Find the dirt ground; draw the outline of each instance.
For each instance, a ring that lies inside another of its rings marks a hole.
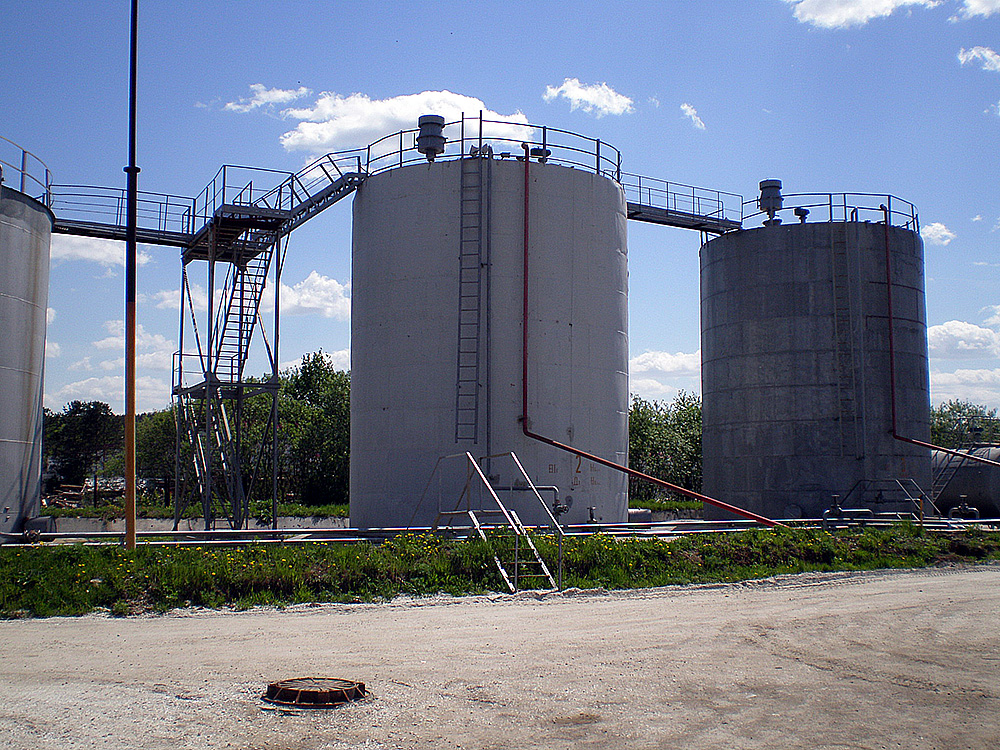
[[[580,592],[545,596],[403,599],[376,605],[330,605],[237,613],[200,611],[131,619],[100,616],[0,622],[0,748],[230,748],[278,750],[416,748],[830,748],[983,749],[1000,747],[1000,566],[883,573],[802,575],[743,585],[673,588],[618,593]],[[258,698],[267,682],[298,676],[342,677],[367,682],[370,698],[335,710],[285,712],[266,707]]]

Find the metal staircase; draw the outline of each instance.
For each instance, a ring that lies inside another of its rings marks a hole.
[[[455,505],[449,509],[439,508],[432,530],[436,532],[445,528],[453,531],[463,528],[473,531],[488,545],[495,567],[511,593],[523,590],[523,582],[529,582],[528,588],[538,588],[537,583],[541,581],[543,589],[554,590],[561,589],[563,557],[563,530],[547,506],[517,457],[513,452],[486,457],[492,459],[509,457],[524,481],[524,489],[530,492],[545,511],[551,528],[556,535],[558,543],[558,580],[554,577],[541,556],[527,528],[521,521],[516,511],[504,504],[480,466],[469,452],[439,458],[428,482],[429,488],[442,462],[448,459],[464,459],[467,465],[467,479]],[[487,496],[486,507],[473,507],[473,495],[476,488],[485,490]],[[467,519],[472,523],[470,527],[462,527],[455,522]]]
[[[456,377],[455,442],[468,441],[478,444],[480,416],[480,391],[483,342],[483,303],[484,271],[488,265],[488,249],[490,230],[489,200],[492,169],[492,151],[488,145],[480,149],[474,149],[473,155],[461,158],[459,265],[458,335]]]
[[[242,376],[258,315],[267,277],[274,251],[274,242],[267,244],[263,251],[247,260],[241,265],[233,265],[223,291],[223,303],[220,307],[220,323],[216,327],[216,337],[213,348],[214,364],[213,370],[218,378],[237,383]]]
[[[932,478],[931,497],[936,503],[940,496],[948,486],[960,467],[966,464],[969,460],[966,455],[961,456],[957,456],[953,454],[945,454],[945,458],[942,464],[936,469]]]
[[[556,590],[558,586],[527,530],[521,522],[515,511],[501,507],[497,510],[466,511],[478,535],[490,548],[494,564],[512,594],[525,588],[539,588],[531,583],[541,582],[543,589]]]
[[[194,469],[193,486],[201,502],[204,516],[211,519],[213,523],[226,518],[232,528],[241,528],[245,519],[244,490],[242,472],[236,470],[239,465],[228,417],[223,403],[218,404],[216,409],[210,411],[211,418],[207,423],[205,411],[206,401],[190,393],[183,393],[176,400],[175,410],[178,430],[186,445],[191,446],[191,465]],[[174,530],[178,528],[180,519],[189,502],[175,505]],[[212,486],[221,486],[225,488],[225,495],[211,492]]]
[[[932,480],[931,496],[935,503],[948,486],[959,469],[970,461],[967,454],[982,444],[980,440],[984,434],[984,422],[988,424],[991,420],[987,417],[970,417],[961,421],[961,429],[957,437],[958,446],[955,450],[962,452],[966,455],[958,456],[946,453],[943,462],[935,469]]]
[[[853,341],[854,333],[851,327],[852,316],[850,286],[850,276],[847,235],[849,224],[843,223],[831,226],[831,268],[834,314],[834,339],[837,381],[838,407],[837,411],[841,440],[841,455],[861,458],[864,452],[859,440],[860,436],[856,384],[854,348]]]
[[[277,497],[277,397],[279,386],[277,357],[278,313],[273,326],[274,346],[269,342],[259,310],[270,271],[274,269],[274,286],[279,287],[283,237],[303,222],[353,192],[365,178],[357,155],[345,160],[329,154],[294,174],[237,167],[223,167],[185,213],[189,237],[182,253],[181,351],[177,354],[173,393],[177,415],[177,481],[175,485],[175,523],[191,503],[200,499],[207,529],[225,517],[234,530],[245,527],[249,516],[251,495],[262,487],[269,469],[272,517]],[[207,289],[215,290],[216,266],[225,264],[225,276],[220,297],[210,293],[204,341],[199,332],[198,316],[187,279],[189,266],[196,261],[207,261]],[[259,331],[270,366],[270,377],[247,379],[245,371],[253,340]],[[247,426],[247,403],[256,397],[270,399],[270,417],[262,433]],[[184,329],[192,329],[198,352],[184,354]],[[197,370],[185,374],[185,360],[197,362]],[[275,173],[283,177],[277,186],[261,189],[259,185],[273,185]],[[184,445],[192,445],[191,456],[181,456]]]

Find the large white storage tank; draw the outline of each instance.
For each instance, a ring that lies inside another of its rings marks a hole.
[[[454,509],[467,478],[467,461],[438,458],[468,451],[477,457],[514,451],[535,484],[559,488],[542,492],[546,502],[570,506],[560,520],[565,523],[627,520],[626,480],[624,475],[525,437],[522,433],[522,312],[525,191],[523,161],[485,156],[403,166],[368,177],[354,199],[352,298],[351,521],[358,527],[431,526],[440,510]],[[590,171],[534,161],[530,165],[528,316],[528,414],[532,431],[622,464],[627,462],[628,375],[626,218],[624,195],[618,182]],[[520,489],[500,492],[528,524],[549,522],[536,500]],[[493,486],[523,488],[525,483],[508,458],[484,462]],[[489,506],[475,496],[471,507]]]
[[[38,515],[41,489],[41,446],[43,427],[42,396],[51,233],[54,217],[44,204],[22,192],[0,184],[0,323],[4,331],[0,348],[0,534],[21,533],[25,521]]]
[[[893,213],[893,223],[904,224],[886,228],[877,207],[889,197],[864,197],[875,210],[859,214],[844,196],[809,196],[813,214],[821,219],[800,223],[765,222],[765,226],[728,233],[706,242],[701,249],[703,428],[704,494],[773,518],[820,517],[838,494],[844,507],[891,512],[914,512],[896,481],[900,480],[914,494],[930,490],[930,451],[893,439],[886,272],[886,241],[890,250],[895,351],[895,395],[898,434],[918,440],[929,441],[929,392],[922,242],[916,230],[916,215],[909,203],[903,215]],[[706,506],[706,516],[719,518],[720,512]]]

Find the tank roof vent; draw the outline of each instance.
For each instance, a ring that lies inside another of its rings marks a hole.
[[[782,184],[780,180],[774,179],[763,180],[759,184],[760,192],[760,196],[758,200],[758,206],[759,210],[767,214],[769,218],[763,223],[766,225],[776,225],[781,223],[781,218],[776,218],[775,214],[783,208],[783,199],[781,193]]]
[[[437,115],[424,115],[418,118],[419,131],[416,142],[418,152],[425,155],[429,162],[433,162],[436,156],[444,152],[446,140],[443,135],[443,131],[445,122],[444,117]]]

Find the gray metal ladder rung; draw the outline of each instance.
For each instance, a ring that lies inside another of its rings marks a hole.
[[[479,159],[462,158],[461,165],[459,203],[459,296],[458,345],[456,355],[456,385],[455,408],[456,440],[465,439],[477,440],[479,421],[479,400],[482,288],[482,260],[484,236],[484,162]]]

